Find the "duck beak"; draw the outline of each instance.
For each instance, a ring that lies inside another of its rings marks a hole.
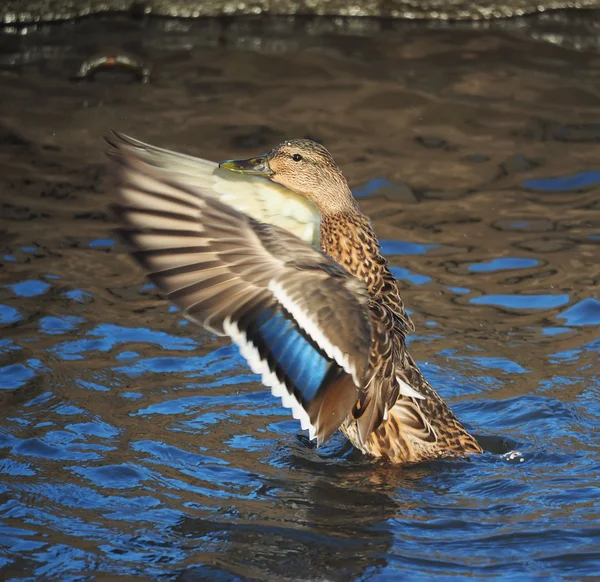
[[[227,160],[220,163],[218,167],[237,173],[251,175],[271,176],[274,172],[270,168],[267,155],[239,160]]]

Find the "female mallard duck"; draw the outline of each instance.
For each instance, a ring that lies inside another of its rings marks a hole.
[[[400,464],[480,453],[482,449],[427,382],[405,347],[407,333],[414,330],[370,223],[360,211],[343,176],[326,148],[305,138],[286,141],[260,157],[215,163],[153,147],[117,133],[109,153],[118,163],[119,201],[113,208],[123,225],[121,233],[136,249],[133,255],[155,285],[190,319],[219,335],[227,335],[235,342],[251,368],[311,434],[320,444],[338,429],[362,452]]]

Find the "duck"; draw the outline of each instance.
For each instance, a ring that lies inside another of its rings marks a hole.
[[[131,256],[162,294],[182,311],[184,317],[218,336],[229,336],[251,369],[291,413],[318,448],[339,430],[362,454],[396,465],[466,457],[483,452],[481,447],[428,382],[407,349],[407,337],[415,330],[368,217],[362,213],[344,176],[326,147],[309,139],[288,139],[262,155],[217,163],[151,145],[115,131],[107,140],[115,184],[115,198],[109,205],[118,224],[118,234],[131,248]]]

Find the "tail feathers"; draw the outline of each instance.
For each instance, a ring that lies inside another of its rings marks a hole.
[[[419,406],[418,400],[413,400],[406,398],[400,398],[392,408],[391,412],[403,428],[405,434],[410,435],[413,439],[432,444],[437,442],[437,435],[431,424]]]
[[[377,393],[358,402],[353,411],[357,424],[359,437],[362,443],[366,443],[370,435],[376,431],[384,423],[390,414],[402,427],[403,431],[414,439],[427,443],[435,443],[437,439],[436,433],[418,404],[422,398],[406,397],[401,393],[397,401],[390,407],[380,400]]]

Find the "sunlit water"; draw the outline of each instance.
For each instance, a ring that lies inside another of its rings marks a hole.
[[[276,33],[228,42],[195,34],[192,25],[87,21],[72,27],[42,29],[33,37],[0,36],[6,55],[1,73],[0,148],[1,243],[0,338],[0,579],[73,580],[127,577],[182,580],[315,580],[594,579],[600,571],[600,296],[600,147],[600,58],[495,34],[410,31],[369,38],[300,37],[280,48]],[[471,460],[396,468],[361,457],[338,435],[318,451],[300,433],[298,423],[263,389],[232,346],[187,323],[157,297],[112,238],[104,213],[108,190],[101,138],[112,126],[153,143],[216,159],[261,153],[286,136],[312,136],[329,146],[373,222],[417,327],[409,345],[427,377],[481,441],[487,453]],[[131,83],[128,75],[99,75],[94,83],[70,80],[80,59],[115,46],[142,56],[154,65],[150,84]]]

